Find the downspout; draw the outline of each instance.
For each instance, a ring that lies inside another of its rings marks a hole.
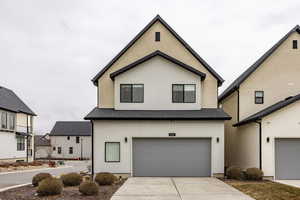
[[[262,170],[262,126],[261,121],[255,121],[255,123],[259,124],[259,169]]]
[[[28,121],[28,117],[26,114],[27,122],[27,130],[26,143],[26,162],[28,162],[28,144],[29,130],[28,123],[29,125]]]
[[[92,180],[94,177],[94,125],[92,120],[91,121],[92,129],[92,133],[91,133],[92,135],[91,139],[92,137],[92,155],[91,162],[92,160],[91,165]]]
[[[239,87],[236,89],[237,93],[237,122],[241,121],[240,120],[240,96]]]

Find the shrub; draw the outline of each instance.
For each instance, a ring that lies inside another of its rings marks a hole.
[[[102,172],[104,173],[97,173],[95,178],[95,182],[96,182],[100,185],[111,185],[116,181],[116,177],[112,174],[107,172]]]
[[[36,174],[33,178],[32,181],[32,185],[36,187],[37,185],[38,187],[39,182],[47,178],[51,178],[52,177],[51,174],[47,173],[38,173],[40,174]]]
[[[243,177],[243,176],[241,168],[237,167],[232,166],[234,167],[229,167],[226,172],[227,178],[232,179],[242,179]]]
[[[85,181],[87,182],[82,182],[79,187],[79,192],[82,193],[82,194],[87,196],[92,195],[97,195],[99,191],[99,187],[97,183],[90,181]]]
[[[60,179],[54,178],[47,178],[43,180],[39,183],[37,190],[38,195],[43,196],[54,195],[61,194],[63,187],[63,185]]]
[[[61,176],[61,179],[65,187],[66,186],[76,186],[80,185],[80,184],[82,181],[82,176],[77,173],[67,173],[69,174],[65,174]]]
[[[264,174],[263,171],[257,168],[248,168],[246,171],[246,176],[247,180],[262,180]]]

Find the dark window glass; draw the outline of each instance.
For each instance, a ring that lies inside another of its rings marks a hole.
[[[77,136],[76,139],[76,143],[80,143],[80,137]]]
[[[61,154],[62,150],[62,148],[60,147],[57,148],[57,153],[60,154]]]
[[[172,97],[173,103],[195,103],[196,101],[196,85],[192,84],[185,84],[187,85],[181,84],[174,84],[172,87]]]
[[[23,136],[17,136],[17,151],[24,151],[25,149],[25,137]]]
[[[293,40],[293,49],[297,49],[298,47],[298,41],[297,40]]]
[[[56,149],[56,147],[53,147],[53,151],[57,150]]]
[[[262,91],[255,91],[255,104],[263,104],[264,102],[264,92]]]
[[[160,41],[160,32],[155,32],[155,41]]]
[[[144,99],[144,85],[142,84],[121,84],[120,87],[120,102],[123,103],[143,103]]]
[[[69,154],[73,154],[73,147],[69,147]]]

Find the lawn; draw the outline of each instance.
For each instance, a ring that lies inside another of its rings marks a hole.
[[[243,192],[248,195],[257,200],[300,200],[300,188],[298,188],[270,181],[245,181],[229,180],[225,180],[226,183]]]

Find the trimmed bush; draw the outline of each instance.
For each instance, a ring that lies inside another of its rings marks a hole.
[[[40,182],[45,179],[47,178],[51,178],[52,177],[51,174],[47,173],[38,173],[40,174],[36,174],[33,178],[32,180],[32,184],[34,187],[38,186],[39,182]]]
[[[237,179],[239,180],[243,178],[243,176],[242,169],[238,167],[236,167],[232,166],[234,167],[229,167],[226,172],[226,175],[228,179]]]
[[[79,192],[83,194],[84,195],[88,196],[93,195],[97,195],[99,191],[99,187],[97,183],[90,181],[85,181],[87,182],[82,182],[79,187]]]
[[[39,183],[37,190],[37,192],[39,196],[45,196],[56,195],[61,194],[61,193],[63,189],[63,185],[60,179],[54,178],[47,178],[43,180]]]
[[[63,182],[64,186],[76,186],[80,185],[80,184],[82,181],[82,176],[77,173],[67,173],[69,174],[65,174],[61,176],[62,184]]]
[[[248,168],[246,171],[246,176],[247,180],[261,180],[263,179],[263,175],[264,175],[263,171],[257,168]]]
[[[107,172],[103,172],[101,173],[97,173],[95,178],[95,182],[96,182],[100,185],[111,185],[118,179],[112,174]]]

